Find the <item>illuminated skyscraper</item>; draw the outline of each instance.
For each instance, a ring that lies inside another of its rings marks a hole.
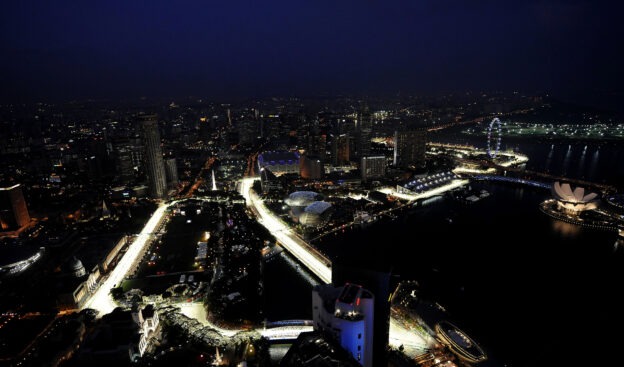
[[[360,165],[362,181],[366,182],[372,179],[384,177],[386,172],[386,156],[370,156],[368,157],[362,157],[361,160],[361,165]]]
[[[8,187],[0,187],[0,231],[10,231],[17,230],[29,224],[30,222],[30,218],[27,207],[20,184],[19,184]]]
[[[321,130],[318,118],[315,116],[309,116],[305,118],[307,129],[305,134],[307,139],[306,150],[307,154],[313,155],[319,158],[323,162],[325,161],[326,149],[326,136]]]
[[[178,178],[178,172],[177,163],[175,158],[169,158],[165,160],[166,175],[167,183],[170,187],[175,187],[177,186],[179,181]]]
[[[425,163],[426,134],[426,130],[413,130],[411,131],[395,131],[394,166],[402,168],[419,168],[424,167]]]
[[[341,166],[347,164],[349,161],[349,134],[341,134],[333,136],[332,143],[332,164],[335,166]]]
[[[165,197],[167,190],[165,165],[162,154],[160,135],[158,125],[157,115],[152,115],[141,115],[139,118],[141,123],[142,133],[142,137],[144,141],[146,170],[151,198],[161,199]]]
[[[356,156],[360,159],[364,157],[369,156],[371,147],[372,127],[372,118],[367,106],[364,106],[358,114],[358,117],[356,123]]]
[[[311,155],[303,155],[300,160],[300,174],[302,178],[307,179],[313,179],[317,180],[322,178],[324,174],[324,169],[323,164],[319,156]]]

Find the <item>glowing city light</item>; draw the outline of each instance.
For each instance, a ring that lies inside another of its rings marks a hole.
[[[331,283],[331,269],[329,260],[321,257],[322,255],[313,253],[306,243],[295,234],[291,229],[272,214],[265,206],[263,202],[259,199],[250,191],[255,178],[244,178],[241,183],[241,194],[245,197],[247,204],[254,207],[258,214],[258,222],[267,228],[285,249],[302,263],[325,283]]]

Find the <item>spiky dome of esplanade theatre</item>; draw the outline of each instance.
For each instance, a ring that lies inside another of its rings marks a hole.
[[[578,215],[582,212],[588,210],[592,210],[597,208],[597,203],[598,193],[591,192],[580,186],[573,189],[572,188],[569,183],[564,183],[556,182],[553,184],[552,191],[553,195],[557,202],[557,208],[561,211],[573,215]]]

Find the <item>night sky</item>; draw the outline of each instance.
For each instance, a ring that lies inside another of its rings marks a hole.
[[[553,1],[421,0],[399,1],[294,0],[246,1],[99,1],[38,1],[20,0],[3,3],[0,15],[0,102],[71,99],[200,96],[212,98],[264,97],[274,95],[314,95],[361,94],[375,95],[420,94],[490,90],[534,92],[539,91],[571,96],[592,96],[622,91],[624,56],[623,7],[620,1]]]

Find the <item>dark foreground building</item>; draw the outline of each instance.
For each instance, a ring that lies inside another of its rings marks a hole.
[[[280,362],[280,367],[361,367],[337,342],[326,336],[322,333],[314,331],[312,332],[301,333],[297,339]]]

